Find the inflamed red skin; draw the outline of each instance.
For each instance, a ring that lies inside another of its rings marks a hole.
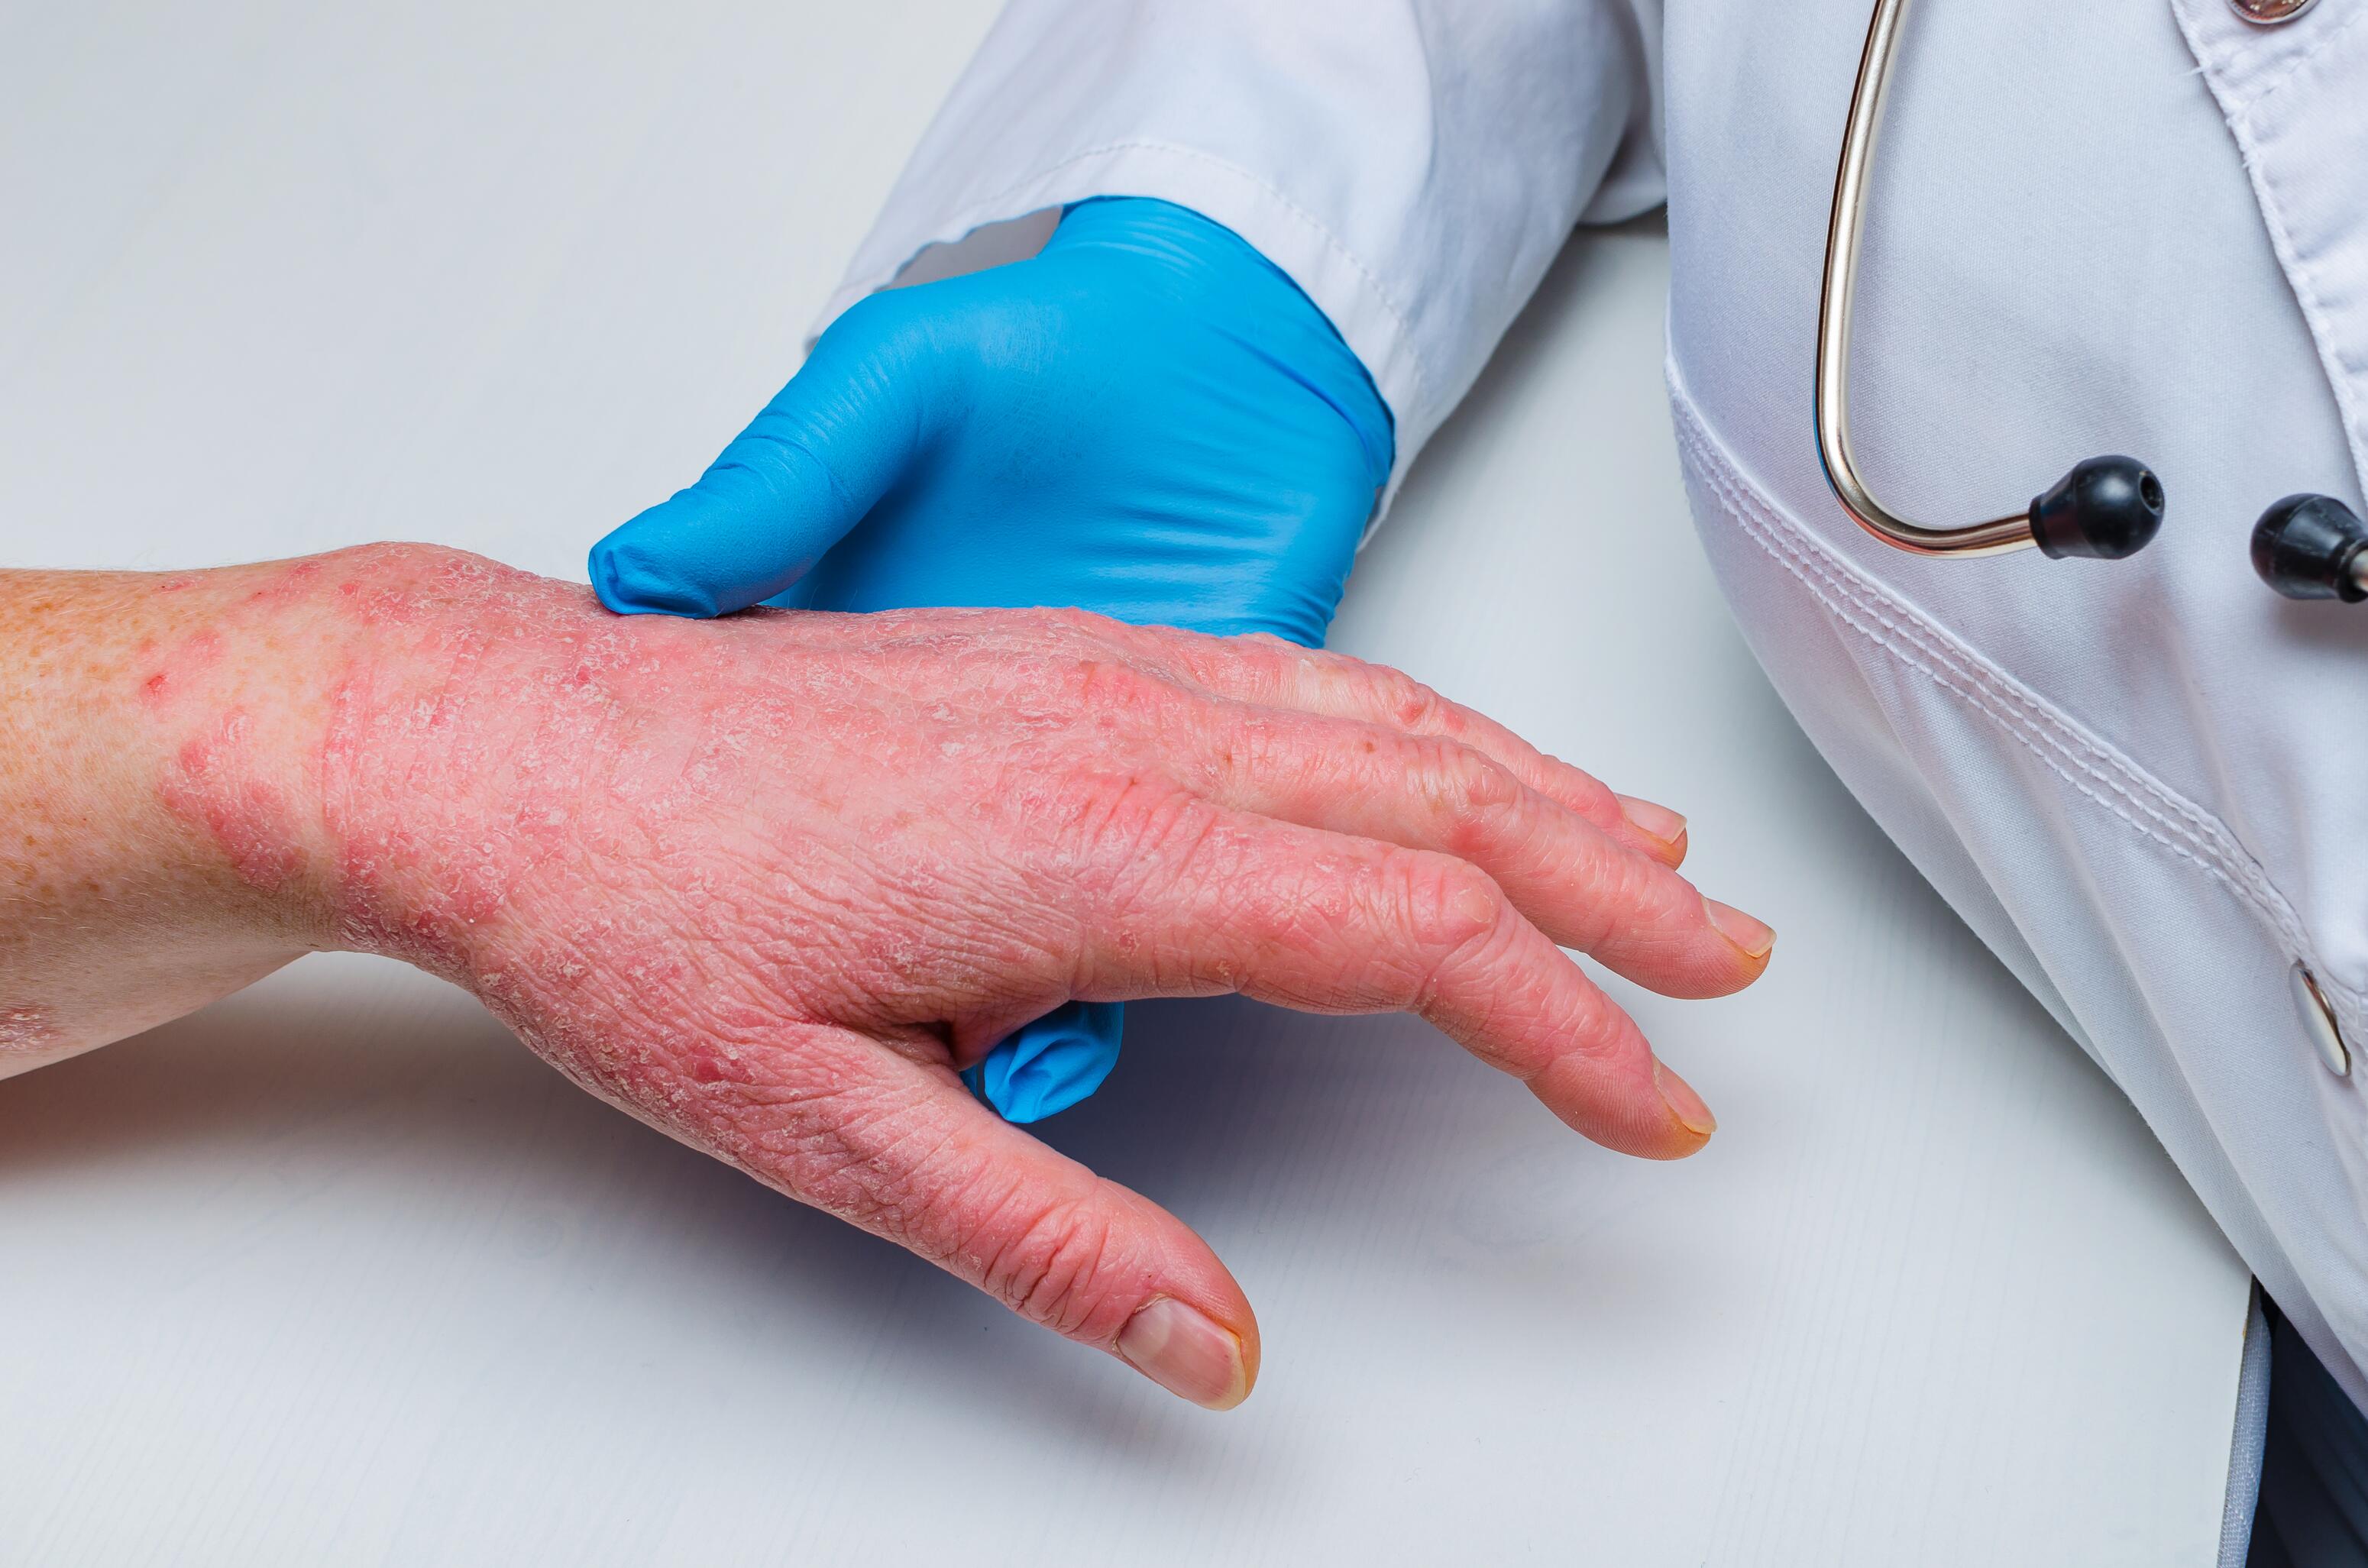
[[[0,1072],[83,1051],[201,1005],[311,949],[393,954],[471,990],[545,1059],[588,1090],[787,1193],[908,1246],[1068,1337],[1119,1354],[1179,1394],[1221,1408],[1246,1397],[1258,1368],[1257,1326],[1239,1289],[1201,1240],[1167,1213],[998,1121],[956,1077],[1009,1028],[1064,1001],[1237,992],[1312,1011],[1415,1010],[1597,1141],[1653,1158],[1691,1153],[1711,1132],[1710,1114],[1557,943],[1670,995],[1720,995],[1758,977],[1773,938],[1757,920],[1702,898],[1680,875],[1682,819],[1606,788],[1395,672],[1264,639],[1217,640],[1054,611],[935,611],[859,617],[762,610],[716,622],[608,616],[586,592],[447,550],[381,545],[289,563],[177,575],[0,574],[0,612],[32,633],[13,659],[0,791],[19,827],[0,858]]]

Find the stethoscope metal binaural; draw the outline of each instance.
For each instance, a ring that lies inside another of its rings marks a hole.
[[[1848,415],[1851,306],[1877,130],[1907,0],[1876,0],[1847,121],[1830,215],[1817,335],[1814,416],[1820,456],[1830,488],[1846,512],[1868,533],[1901,550],[1928,556],[1962,557],[1998,554],[2035,545],[2050,557],[2124,558],[2150,543],[2162,524],[2165,502],[2161,483],[2146,465],[2130,457],[2108,455],[2084,460],[2021,512],[1972,524],[1940,528],[1904,518],[1881,505],[1864,483],[1852,461]],[[2250,546],[2255,570],[2273,589],[2293,598],[2368,599],[2368,526],[2338,499],[2296,494],[2273,504],[2256,524]]]

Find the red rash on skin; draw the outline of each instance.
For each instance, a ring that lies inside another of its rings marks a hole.
[[[234,709],[181,745],[159,788],[162,800],[176,814],[202,824],[225,853],[240,879],[262,892],[278,892],[304,867],[299,825],[281,790],[252,776],[248,758],[251,722],[245,710]]]
[[[792,739],[843,731],[865,751],[882,741],[862,682],[818,704],[814,682],[768,679],[768,661],[813,666],[794,644],[753,647],[704,628],[606,618],[575,591],[475,561],[452,560],[427,585],[383,588],[348,578],[330,600],[359,623],[426,626],[427,663],[446,673],[431,690],[358,673],[336,688],[321,757],[341,943],[401,957],[470,988],[571,1077],[712,1144],[742,1137],[694,1106],[708,1086],[752,1084],[755,1044],[799,1015],[827,1016],[905,990],[939,944],[933,920],[892,937],[879,930],[842,852],[780,836],[756,812],[769,780],[751,764]],[[949,881],[950,846],[913,871],[912,903],[950,913],[971,902]],[[1045,969],[1044,943],[983,941],[970,932],[959,945],[979,968],[1008,948],[1023,968]],[[771,908],[745,910],[750,859],[761,863]],[[206,823],[218,838],[246,824],[215,798]],[[809,790],[800,780],[767,815],[803,817]],[[899,770],[849,758],[848,782]],[[625,897],[616,883],[650,880]],[[900,799],[891,820],[915,816]]]
[[[205,628],[182,640],[165,666],[155,670],[141,683],[140,693],[142,702],[152,707],[160,706],[206,671],[219,664],[225,647],[219,632]],[[154,639],[144,639],[135,653],[143,660],[154,655]]]
[[[1062,1002],[1227,992],[1331,1013],[1417,1008],[1593,1136],[1640,1153],[1689,1153],[1708,1135],[1672,1110],[1644,1038],[1554,946],[1564,938],[1658,990],[1714,995],[1757,974],[1710,926],[1699,893],[1632,843],[1609,792],[1395,675],[1257,638],[1222,642],[1060,611],[751,612],[722,624],[606,614],[586,591],[425,547],[370,547],[233,584],[215,626],[237,652],[203,681],[181,677],[213,656],[198,640],[109,669],[120,700],[139,693],[157,742],[137,783],[222,852],[210,880],[281,891],[268,914],[290,948],[349,948],[404,959],[473,993],[535,1052],[589,1091],[765,1181],[939,1262],[1037,1322],[1109,1349],[1155,1288],[1256,1339],[1247,1305],[1201,1244],[1152,1207],[992,1120],[955,1075],[998,1037]]]
[[[714,801],[720,756],[742,750],[746,729],[671,725],[668,737],[615,738],[620,685],[662,699],[684,718],[700,711],[700,658],[653,653],[668,630],[589,613],[580,594],[478,561],[454,560],[422,591],[339,584],[336,604],[367,626],[422,624],[422,599],[441,605],[428,632],[443,679],[434,691],[395,688],[359,676],[339,686],[322,754],[327,825],[337,850],[337,915],[343,942],[401,957],[471,988],[541,1053],[584,1085],[711,1142],[720,1132],[708,1118],[686,1115],[690,1085],[748,1084],[751,1074],[707,1023],[734,998],[710,994],[659,1042],[637,1014],[648,998],[696,996],[738,967],[718,944],[714,971],[701,976],[678,955],[688,924],[659,897],[614,898],[605,891],[611,873],[667,859],[646,824],[678,820]],[[730,870],[667,864],[675,892],[692,896],[730,878]],[[521,942],[524,911],[561,907],[565,918]],[[755,1031],[780,1018],[782,1000],[739,1009]],[[499,812],[478,812],[473,802],[489,796],[504,802]]]
[[[1040,935],[964,915],[981,905],[973,862],[995,864],[1018,816],[1043,824],[1077,820],[1078,801],[1037,760],[1046,741],[1081,722],[1071,693],[988,658],[970,673],[1013,693],[1027,716],[1001,715],[1007,747],[983,745],[970,712],[943,712],[916,733],[887,724],[873,680],[916,684],[944,635],[926,632],[869,680],[792,638],[753,640],[747,620],[733,630],[600,614],[576,591],[473,560],[453,560],[421,591],[334,593],[333,602],[375,622],[435,602],[424,624],[442,681],[427,692],[359,676],[338,688],[322,760],[342,943],[400,957],[472,989],[540,1052],[586,1086],[701,1143],[746,1159],[757,1136],[737,1089],[780,1074],[779,1035],[800,1018],[864,1020],[893,1030],[923,1027],[964,1006],[948,991],[1019,992],[1011,1024],[1064,998],[1072,977],[1061,920]],[[952,839],[909,832],[934,793],[974,801]],[[785,778],[764,760],[818,749],[835,760]],[[1047,873],[1088,885],[1110,872],[1078,854]],[[1024,900],[1042,925],[1062,895],[1051,887]],[[982,787],[946,790],[946,776],[978,778]],[[980,754],[966,766],[942,760],[963,748]],[[1027,762],[995,753],[1027,742]]]
[[[290,603],[304,596],[313,579],[319,577],[324,564],[319,559],[304,559],[292,563],[269,582],[253,591],[246,601],[251,605],[263,606]]]
[[[0,1006],[0,1056],[17,1054],[40,1054],[60,1048],[65,1042],[48,1008],[29,1004]]]
[[[864,1019],[892,1030],[934,1025],[949,983],[1029,998],[1006,1005],[1021,1017],[1061,999],[1072,977],[1059,935],[974,927],[976,863],[1018,816],[1057,824],[1078,809],[1033,756],[1023,767],[981,744],[973,710],[944,710],[917,736],[883,713],[879,682],[907,691],[954,638],[948,628],[914,627],[883,669],[851,676],[828,645],[785,635],[751,641],[751,619],[791,633],[795,617],[749,617],[729,636],[705,626],[606,616],[580,591],[464,556],[381,578],[367,550],[334,559],[334,581],[306,562],[243,597],[224,632],[303,592],[359,634],[399,634],[408,656],[387,665],[359,659],[333,687],[318,757],[336,944],[401,958],[470,989],[570,1077],[712,1147],[746,1151],[736,1096],[700,1109],[708,1095],[763,1082],[769,1040],[799,1017]],[[181,743],[159,787],[168,809],[203,828],[246,883],[278,889],[307,869],[302,831],[283,791],[257,774],[249,717],[235,707]],[[1032,752],[1082,722],[1072,693],[973,648],[969,680],[1010,691],[1028,711],[996,723]],[[899,786],[915,772],[993,777],[1010,769],[1009,781],[979,790],[951,840],[916,834],[939,785]],[[211,631],[189,638],[142,687],[152,704],[178,698],[222,645]],[[765,759],[826,750],[833,763],[785,779]],[[1095,880],[1082,857],[1063,868],[1062,879]],[[948,766],[944,753],[978,750],[974,764]],[[1030,903],[1042,922],[1057,894]]]

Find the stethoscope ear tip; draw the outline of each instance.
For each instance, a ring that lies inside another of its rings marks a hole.
[[[2031,505],[2031,533],[2041,550],[2052,558],[2123,559],[2145,548],[2158,533],[2165,515],[2165,494],[2158,478],[2144,464],[2129,457],[2108,454],[2081,461]]]
[[[2283,498],[2265,511],[2251,532],[2250,557],[2259,576],[2280,595],[2295,599],[2333,598],[2357,603],[2368,595],[2368,526],[2342,502],[2322,494],[2300,494]]]

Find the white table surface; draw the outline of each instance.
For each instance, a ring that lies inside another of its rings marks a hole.
[[[1782,929],[1773,973],[1744,998],[1689,1005],[1621,993],[1725,1121],[1706,1154],[1674,1167],[1622,1161],[1568,1136],[1520,1091],[1406,1020],[1303,1020],[1235,1002],[1139,1006],[1119,1075],[1046,1135],[1197,1223],[1240,1274],[1266,1328],[1265,1379],[1242,1412],[1212,1417],[1015,1319],[905,1256],[771,1195],[579,1096],[454,991],[377,961],[324,957],[143,1039],[0,1085],[0,1562],[35,1563],[1429,1562],[2206,1564],[2214,1560],[2246,1301],[2246,1274],[2123,1100],[1885,845],[1793,729],[1728,624],[1685,519],[1658,374],[1665,243],[1646,227],[1575,242],[1358,569],[1336,643],[1406,667],[1630,789],[1688,810],[1701,879]],[[441,540],[573,576],[591,538],[691,474],[793,365],[802,328],[992,10],[984,0],[557,5],[4,4],[0,3],[0,555],[13,564],[198,565],[393,536]]]

